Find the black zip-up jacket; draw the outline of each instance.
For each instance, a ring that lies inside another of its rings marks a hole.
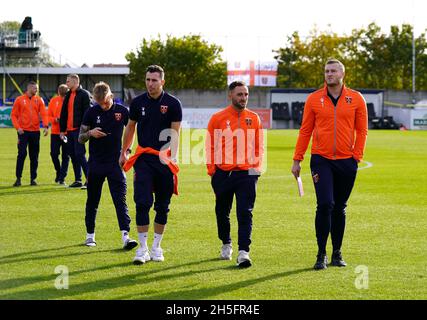
[[[86,90],[79,86],[76,91],[76,95],[74,99],[73,110],[73,127],[79,129],[84,115],[86,111],[91,105],[90,93]],[[67,92],[67,93],[64,99],[61,111],[60,120],[60,132],[67,132],[68,110],[68,104],[71,94],[71,90]]]

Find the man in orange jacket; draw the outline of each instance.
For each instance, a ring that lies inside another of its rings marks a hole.
[[[44,136],[48,135],[48,120],[47,113],[43,99],[37,95],[38,89],[38,84],[33,81],[29,81],[26,92],[15,100],[11,113],[11,117],[13,125],[17,131],[18,137],[18,153],[16,165],[16,182],[12,185],[16,187],[21,186],[21,180],[23,169],[25,159],[27,155],[27,145],[30,159],[30,165],[31,185],[33,186],[37,185],[35,180],[37,176],[38,160],[40,141],[40,117],[42,121],[44,129]]]
[[[326,251],[326,246],[329,233],[331,233],[333,251],[331,265],[341,267],[347,266],[341,255],[342,241],[345,229],[346,213],[345,209],[354,184],[358,167],[358,163],[362,160],[368,131],[368,122],[366,102],[359,92],[349,89],[344,85],[345,67],[339,60],[331,59],[326,62],[325,69],[325,86],[309,95],[305,104],[303,119],[298,138],[293,158],[294,162],[291,170],[296,179],[300,176],[301,168],[301,163],[312,136],[311,159],[310,165],[317,198],[317,207],[315,223],[318,252],[314,269],[318,270],[327,268],[328,261]]]
[[[230,213],[234,195],[236,196],[236,208],[238,223],[238,246],[239,252],[236,263],[240,267],[250,267],[252,262],[249,256],[252,230],[252,216],[256,195],[256,184],[261,171],[263,152],[263,143],[262,126],[259,116],[246,108],[249,95],[248,88],[244,82],[236,81],[229,85],[229,97],[231,101],[231,105],[213,115],[209,121],[206,142],[207,172],[212,177],[211,182],[216,198],[215,212],[217,221],[218,235],[223,244],[221,250],[220,258],[226,260],[232,260],[232,242],[230,234]]]
[[[69,157],[66,144],[60,137],[60,128],[59,121],[64,98],[68,90],[68,88],[65,84],[61,84],[58,88],[58,95],[50,100],[48,108],[48,113],[49,121],[51,125],[51,136],[50,153],[51,157],[56,173],[55,183],[58,183],[65,186],[65,178],[67,174],[69,162]],[[59,156],[62,148],[62,162],[59,161]]]

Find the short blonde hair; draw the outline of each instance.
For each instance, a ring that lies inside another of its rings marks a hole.
[[[339,64],[343,72],[345,72],[345,67],[343,63],[339,60],[335,58],[332,58],[328,59],[325,65],[325,66],[331,64]]]
[[[58,94],[63,97],[65,96],[68,91],[68,87],[64,84],[60,84],[62,85],[59,85],[58,90]]]
[[[66,77],[68,78],[76,80],[79,84],[80,82],[80,80],[78,75],[76,74],[70,74]]]
[[[97,101],[103,101],[109,95],[111,95],[113,98],[113,95],[111,91],[110,86],[106,83],[102,81],[97,83],[96,83],[93,89],[93,96],[96,102]]]

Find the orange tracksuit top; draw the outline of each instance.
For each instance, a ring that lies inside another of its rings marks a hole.
[[[229,106],[213,115],[209,121],[206,139],[206,150],[207,172],[211,177],[215,172],[217,167],[225,171],[234,171],[254,169],[261,173],[262,160],[263,154],[263,132],[261,122],[259,117],[255,112],[245,109],[240,112],[236,111],[230,104]]]
[[[48,128],[48,120],[47,113],[43,99],[39,96],[34,96],[30,98],[25,94],[18,97],[15,101],[12,108],[11,117],[13,125],[18,131],[19,127],[25,131],[40,131],[40,119],[43,123],[43,127]]]
[[[302,125],[300,129],[293,159],[302,161],[312,136],[312,141],[311,154],[317,154],[331,160],[351,158],[352,157],[358,161],[362,160],[368,132],[368,120],[366,103],[364,98],[358,91],[352,90],[343,86],[342,93],[335,107],[327,92],[326,84],[323,89],[319,89],[308,96],[305,104]]]
[[[60,118],[61,111],[64,98],[60,96],[56,96],[50,100],[48,108],[48,117],[49,121],[51,124],[51,134],[55,134],[59,135],[60,133],[60,127],[59,123],[55,120]]]

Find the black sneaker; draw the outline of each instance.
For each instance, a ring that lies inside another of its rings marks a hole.
[[[345,261],[343,260],[342,255],[340,250],[337,250],[333,252],[331,260],[332,260],[331,263],[332,266],[343,267],[345,267],[347,265]]]
[[[33,186],[37,186],[38,185],[36,181],[35,180],[31,180],[30,185]]]
[[[81,188],[82,186],[82,182],[78,181],[73,182],[70,186],[69,184],[69,188]]]
[[[133,249],[134,248],[138,245],[137,241],[136,241],[132,239],[127,239],[123,247],[124,250],[128,250],[128,251]]]
[[[19,179],[17,179],[13,185],[13,187],[17,187],[21,186],[21,180]]]
[[[325,254],[320,254],[320,252],[317,256],[317,260],[314,266],[315,271],[316,270],[320,270],[328,268],[327,267],[328,262],[327,255]]]
[[[87,188],[87,182],[84,182],[86,183],[82,185],[81,188],[82,190],[86,190]]]
[[[60,185],[64,185],[65,187],[66,184],[64,180],[59,180],[57,183]]]

